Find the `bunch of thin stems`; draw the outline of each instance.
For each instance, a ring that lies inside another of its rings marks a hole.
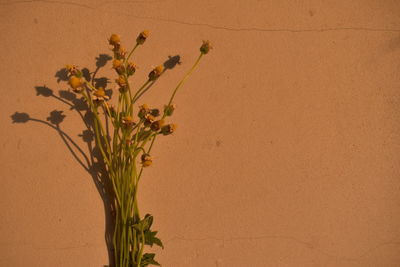
[[[97,88],[83,77],[80,71],[69,65],[69,70],[71,74],[70,85],[75,91],[80,93],[87,102],[93,117],[93,127],[96,143],[101,153],[108,175],[113,187],[115,212],[115,225],[113,239],[114,262],[116,267],[140,267],[152,264],[159,265],[154,259],[154,254],[144,254],[145,245],[162,245],[161,241],[155,237],[156,232],[150,230],[153,218],[149,215],[141,217],[137,198],[138,194],[139,184],[144,168],[152,164],[150,153],[157,136],[171,134],[176,127],[171,124],[165,125],[164,120],[171,115],[174,107],[173,102],[177,92],[186,80],[198,65],[205,52],[204,47],[210,49],[209,42],[204,42],[200,51],[200,55],[174,89],[162,113],[155,109],[150,109],[145,105],[141,106],[139,111],[134,111],[138,100],[161,75],[163,71],[161,66],[157,67],[149,74],[149,78],[135,91],[129,80],[129,76],[133,75],[135,68],[134,64],[129,61],[135,50],[147,39],[148,32],[144,31],[139,35],[137,42],[127,56],[119,42],[119,36],[113,34],[109,40],[114,47],[114,67],[119,75],[117,82],[120,86],[117,105],[113,107],[107,103],[108,98],[103,88]],[[105,127],[105,122],[113,126],[112,134]],[[73,79],[78,79],[78,83],[74,83]]]

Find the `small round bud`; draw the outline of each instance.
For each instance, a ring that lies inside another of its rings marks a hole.
[[[175,104],[171,104],[169,105],[165,105],[164,110],[165,115],[168,116],[172,116],[173,113],[176,108],[176,105]]]
[[[120,36],[116,34],[112,34],[110,38],[109,39],[109,44],[114,46],[119,45],[121,40],[120,41]]]
[[[159,78],[162,73],[164,69],[165,68],[161,65],[160,65],[156,67],[149,73],[149,75],[148,76],[150,81],[153,81]]]
[[[83,89],[83,84],[81,79],[75,76],[71,76],[69,80],[69,83],[72,89],[76,92],[81,92]]]
[[[208,40],[203,40],[203,43],[200,48],[200,52],[203,54],[207,54],[210,50],[211,49],[213,48]]]
[[[145,42],[149,35],[149,31],[147,30],[145,30],[141,32],[138,36],[136,40],[137,44],[141,45]]]

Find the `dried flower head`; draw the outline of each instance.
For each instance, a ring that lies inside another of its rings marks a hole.
[[[109,44],[115,46],[119,45],[121,40],[119,35],[115,34],[112,34],[110,38],[109,39]]]
[[[146,114],[148,115],[145,115],[145,119],[144,124],[147,128],[149,126],[155,121],[155,117],[150,114]]]
[[[130,76],[134,74],[137,68],[137,66],[132,62],[128,62],[126,69],[127,71],[127,75]]]
[[[176,124],[170,124],[163,126],[161,129],[161,133],[164,135],[168,135],[173,133],[176,129]]]
[[[147,104],[143,104],[143,105],[139,107],[138,117],[142,119],[144,119],[146,115],[150,113],[150,109]]]
[[[116,71],[117,73],[121,75],[122,74],[124,73],[124,67],[122,61],[118,59],[114,59],[113,62],[113,67]]]
[[[131,126],[135,125],[135,123],[132,117],[130,116],[124,116],[126,117],[122,117],[122,123],[126,126]]]
[[[106,95],[104,88],[100,87],[95,91],[93,92],[92,99],[95,101],[101,102],[109,99],[109,96]]]
[[[160,110],[156,108],[155,109],[151,109],[150,112],[151,115],[155,117],[158,117],[160,114]]]
[[[149,35],[149,31],[147,30],[145,30],[141,32],[138,36],[136,40],[137,44],[141,45],[145,42]]]
[[[75,76],[71,76],[69,80],[69,83],[72,89],[76,92],[82,92],[83,88],[83,83],[82,79]]]
[[[160,66],[155,67],[149,74],[148,76],[150,81],[153,81],[160,77],[160,76],[162,73],[164,69],[163,65],[158,65]]]
[[[164,110],[165,116],[172,116],[173,113],[176,108],[176,105],[174,104],[169,104],[171,105],[166,105],[164,106]]]
[[[141,162],[143,167],[147,167],[151,165],[153,160],[151,156],[148,154],[143,154],[141,157]]]
[[[122,61],[117,59],[114,59],[113,62],[113,68],[116,69],[121,66],[122,66]]]
[[[160,130],[163,125],[164,127],[164,120],[161,119],[161,120],[154,121],[151,125],[150,128],[151,130],[156,132]]]
[[[114,52],[115,58],[118,59],[125,59],[125,57],[127,53],[126,49],[120,45],[116,45],[118,46],[115,46],[113,50]]]
[[[210,50],[211,49],[213,48],[210,43],[211,42],[207,40],[203,40],[203,43],[200,48],[200,52],[203,54],[207,54]]]
[[[115,80],[118,85],[122,88],[125,88],[127,85],[125,77],[122,75],[121,74],[118,78],[118,79]]]

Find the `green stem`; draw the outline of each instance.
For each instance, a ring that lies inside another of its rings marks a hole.
[[[138,43],[137,43],[130,52],[128,56],[125,61],[126,64],[130,58],[131,57],[133,53],[139,45]]]

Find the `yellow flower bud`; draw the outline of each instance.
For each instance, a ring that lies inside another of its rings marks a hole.
[[[119,45],[121,40],[120,41],[120,36],[116,34],[112,34],[109,40],[109,44],[112,45]]]
[[[148,76],[150,81],[153,81],[157,79],[162,73],[164,69],[165,68],[161,65],[160,65],[156,67],[149,73],[149,75]]]
[[[147,30],[142,31],[138,36],[136,40],[138,45],[139,44],[141,45],[145,42],[149,35],[149,31]]]
[[[83,86],[82,86],[83,84],[81,79],[75,76],[71,76],[69,80],[69,83],[72,89],[76,92],[81,92],[83,90]]]
[[[113,62],[113,68],[116,69],[122,65],[122,61],[117,59],[114,59]]]

